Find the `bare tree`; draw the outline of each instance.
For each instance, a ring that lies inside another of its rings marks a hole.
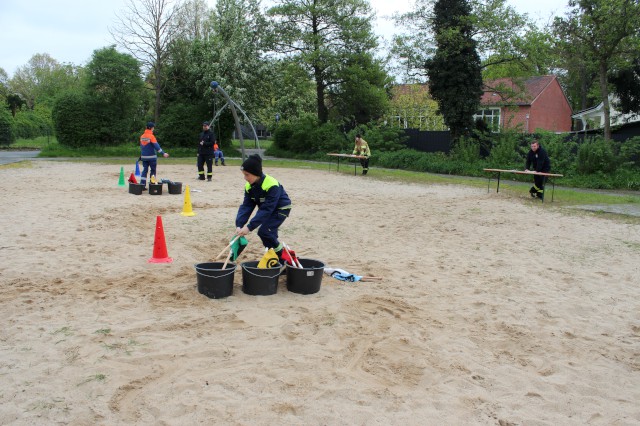
[[[160,97],[164,82],[164,67],[169,55],[169,46],[174,39],[179,36],[182,30],[175,19],[181,7],[180,0],[176,3],[171,0],[129,0],[122,14],[116,14],[116,23],[114,27],[110,28],[110,32],[117,44],[128,52],[141,62],[143,68],[147,73],[155,94],[154,121],[158,120],[160,109]]]

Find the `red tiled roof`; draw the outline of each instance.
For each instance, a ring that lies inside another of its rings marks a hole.
[[[417,83],[415,84],[401,84],[393,86],[392,90],[394,95],[398,95],[409,94],[417,92],[421,92],[423,91],[427,93],[429,92],[429,88],[428,84],[424,83]]]
[[[486,82],[483,95],[481,101],[481,105],[530,105],[556,77],[552,75],[537,76],[524,79],[510,78],[504,78]]]

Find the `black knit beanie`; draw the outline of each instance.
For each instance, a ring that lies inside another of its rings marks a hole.
[[[241,170],[245,171],[255,176],[261,177],[263,173],[262,172],[262,160],[260,156],[256,154],[252,154],[242,163]]]

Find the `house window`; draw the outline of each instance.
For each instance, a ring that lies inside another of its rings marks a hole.
[[[482,119],[487,125],[491,131],[495,133],[499,132],[500,128],[500,108],[487,108],[489,109],[478,110],[474,116],[474,121],[478,119]]]

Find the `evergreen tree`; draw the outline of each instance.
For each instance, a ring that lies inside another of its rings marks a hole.
[[[430,90],[433,98],[437,100],[446,125],[450,128],[452,139],[455,143],[463,136],[469,134],[474,127],[473,116],[479,107],[482,91],[481,61],[476,49],[476,42],[472,39],[473,28],[470,17],[471,9],[467,0],[438,0],[434,7],[433,30],[435,34],[436,52],[433,58],[427,60],[425,66],[429,80]]]

